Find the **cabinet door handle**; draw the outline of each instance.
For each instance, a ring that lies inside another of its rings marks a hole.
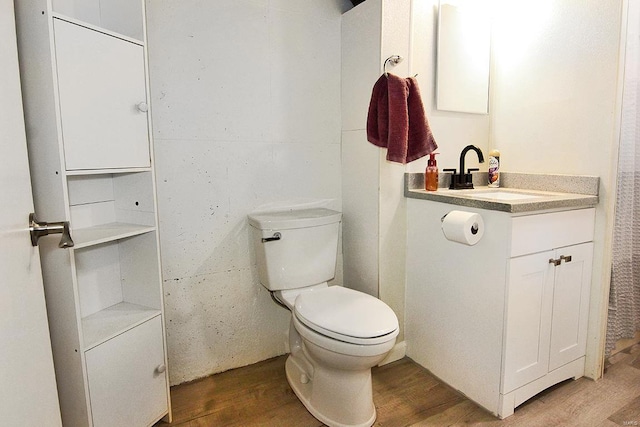
[[[555,266],[559,266],[561,263],[561,259],[555,259],[551,258],[550,260],[549,258],[549,263],[554,265]]]
[[[568,263],[572,261],[572,256],[565,256],[564,255],[560,256],[560,258],[561,262],[563,260]]]

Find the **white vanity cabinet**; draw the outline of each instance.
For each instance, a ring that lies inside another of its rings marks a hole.
[[[162,418],[170,419],[169,391],[152,140],[150,131],[143,0],[20,0],[15,3],[20,64],[29,154],[37,218],[43,222],[69,221],[74,247],[58,249],[59,235],[42,237],[39,242],[47,308],[62,418],[64,426],[150,426]]]
[[[506,327],[504,391],[509,392],[543,376],[549,372],[584,355],[586,340],[586,319],[591,273],[592,251],[593,243],[565,247],[558,250],[539,253],[511,259],[509,263],[508,295]],[[554,265],[551,261],[564,263],[567,258],[571,264]]]
[[[503,408],[500,415],[509,415],[515,407],[540,391],[558,382],[554,377],[561,376],[565,378],[583,375],[586,343],[593,249],[594,209],[585,209],[512,218],[511,257],[507,264],[508,272],[506,294],[504,361],[504,372],[501,396]]]
[[[407,355],[449,384],[501,418],[511,415],[516,407],[541,391],[565,379],[582,377],[584,371],[591,276],[595,212],[593,208],[525,214],[516,214],[458,206],[422,200],[408,199],[408,229],[406,317]],[[480,213],[485,223],[484,235],[478,244],[470,246],[447,240],[441,230],[441,218],[452,209]]]

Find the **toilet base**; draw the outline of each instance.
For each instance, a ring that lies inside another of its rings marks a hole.
[[[376,419],[376,412],[372,396],[371,369],[345,371],[311,365],[303,354],[288,356],[285,366],[287,380],[296,395],[310,413],[320,421],[330,427],[370,427]]]

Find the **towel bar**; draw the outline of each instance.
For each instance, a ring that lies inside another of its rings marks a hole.
[[[388,63],[391,62],[394,66],[398,64],[403,61],[404,58],[398,55],[392,55],[386,59],[383,66],[384,74],[387,77],[388,73],[386,69]]]

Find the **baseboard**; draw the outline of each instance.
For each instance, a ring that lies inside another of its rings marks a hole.
[[[390,363],[394,362],[403,358],[406,354],[406,341],[401,341],[403,342],[396,343],[385,359],[377,365],[380,366]]]
[[[585,363],[585,357],[583,356],[556,369],[539,378],[516,389],[506,394],[500,394],[498,404],[497,415],[501,420],[513,414],[515,408],[534,396],[546,389],[552,386],[570,378],[578,379],[583,376]],[[493,409],[489,409],[492,413],[496,414]]]

